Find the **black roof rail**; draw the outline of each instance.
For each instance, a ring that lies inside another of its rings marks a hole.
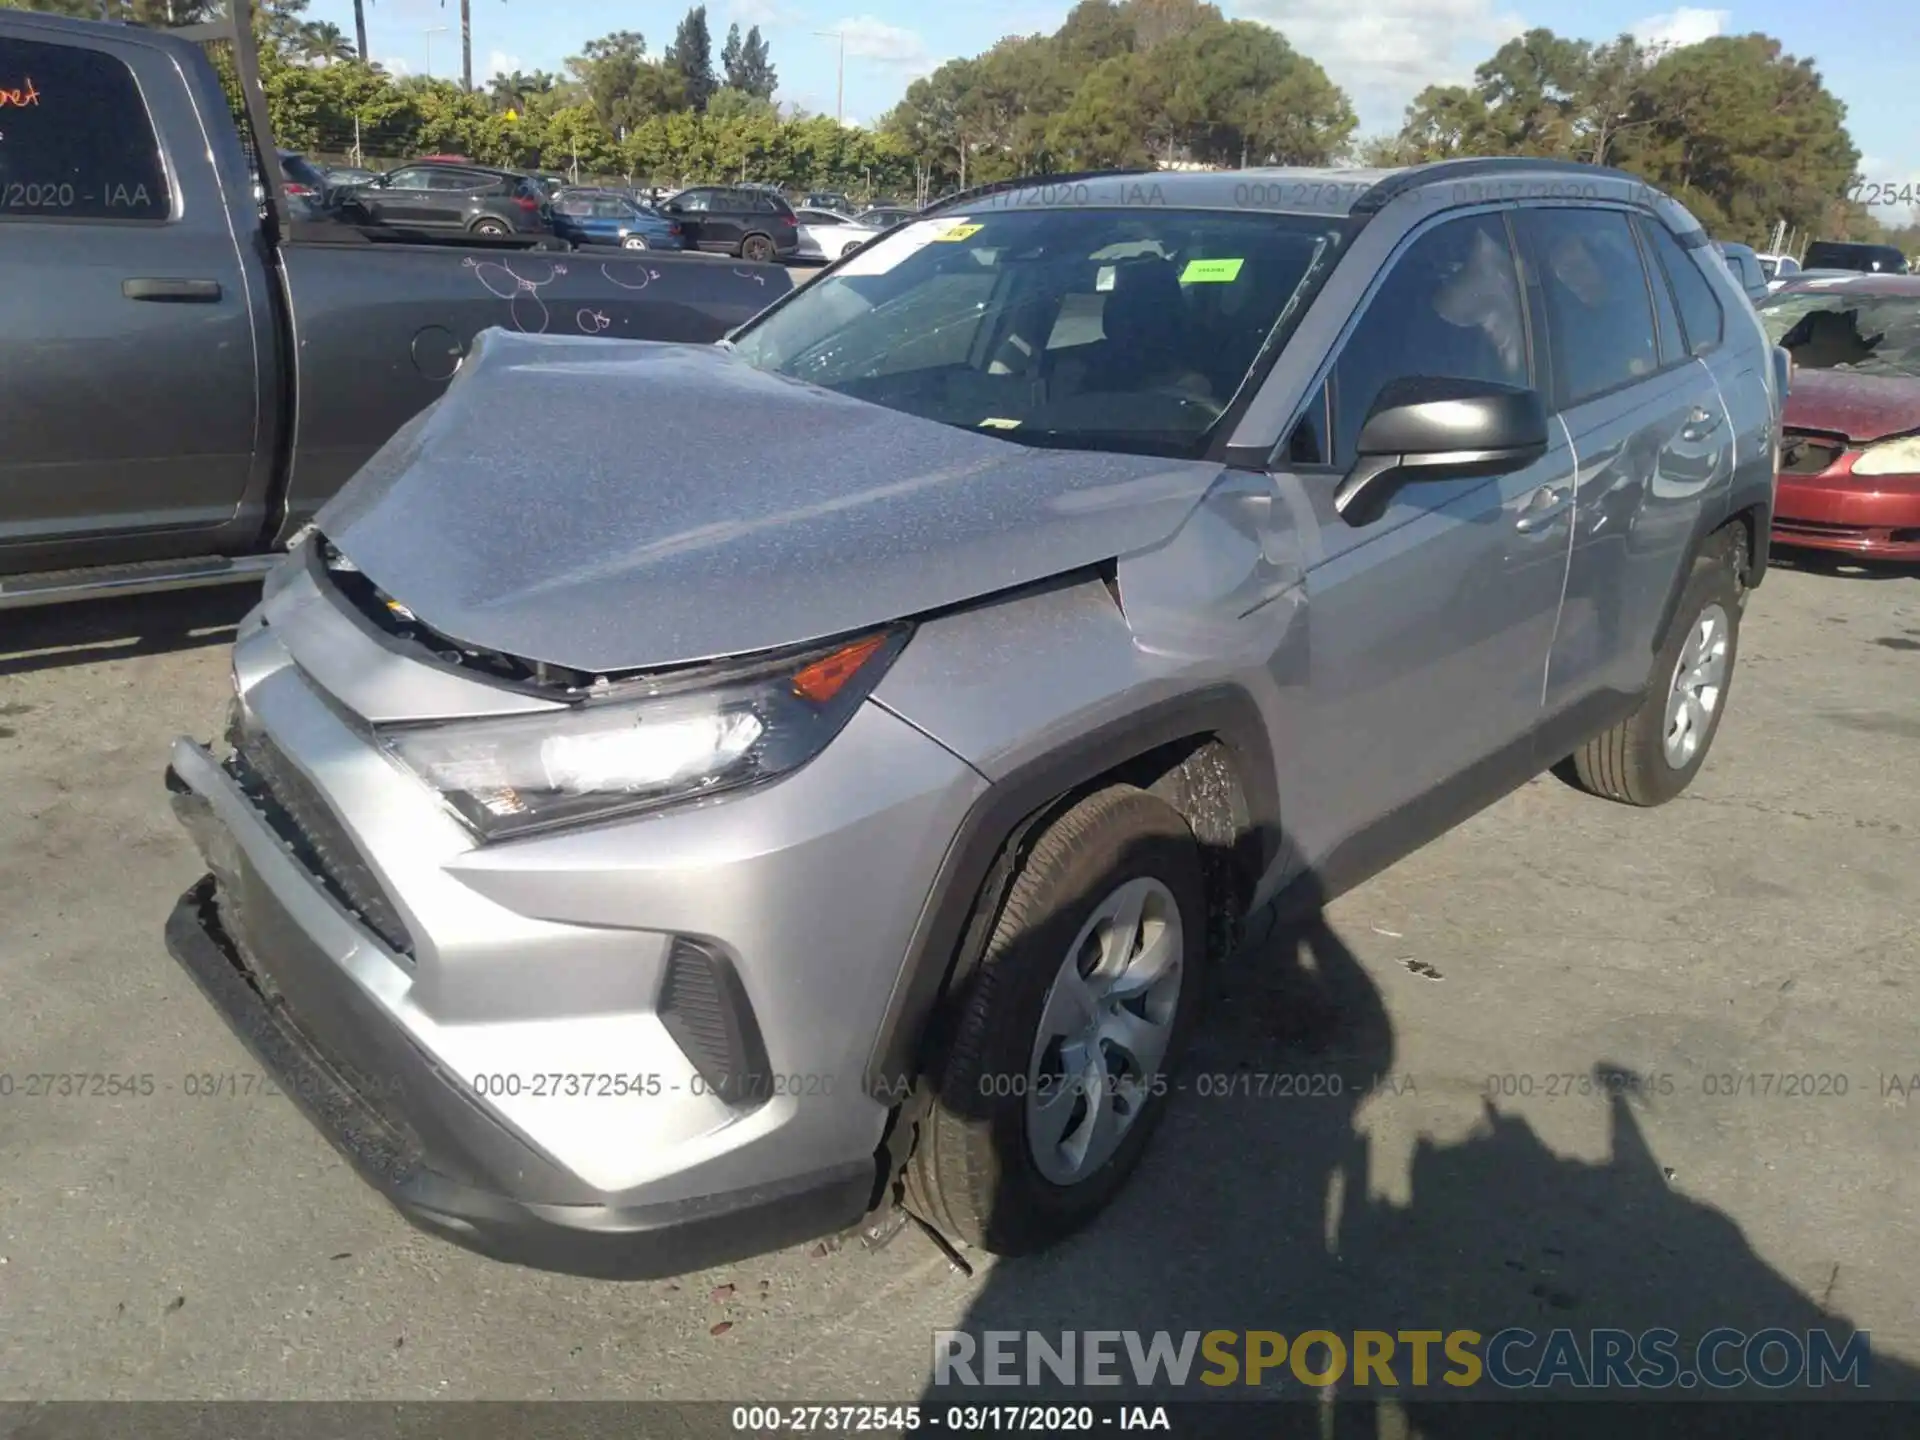
[[[1507,156],[1439,161],[1403,169],[1376,184],[1354,202],[1350,213],[1357,215],[1377,213],[1398,196],[1431,183],[1453,182],[1518,172],[1545,172],[1615,180],[1637,185],[1655,193],[1662,193],[1639,176],[1623,170],[1558,158]]]
[[[926,213],[958,203],[967,203],[982,197],[1014,191],[1041,189],[1047,186],[1161,173],[1158,169],[1123,168],[1049,174],[1030,175],[974,187],[929,202],[921,213]]]

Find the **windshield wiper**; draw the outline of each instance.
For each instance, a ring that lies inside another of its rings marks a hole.
[[[1034,448],[1140,454],[1187,460],[1199,458],[1195,453],[1201,437],[1178,439],[1147,433],[1116,430],[1103,431],[987,428],[953,422],[957,428],[990,435],[995,438]]]

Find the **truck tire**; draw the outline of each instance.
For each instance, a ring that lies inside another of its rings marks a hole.
[[[1745,600],[1736,545],[1718,536],[1696,559],[1653,669],[1649,690],[1635,714],[1586,742],[1554,770],[1563,780],[1595,796],[1647,808],[1665,803],[1685,790],[1702,766],[1724,715],[1737,657],[1739,624]]]
[[[775,243],[769,235],[755,233],[745,236],[741,242],[740,258],[759,263],[769,262],[774,258],[776,251]]]
[[[1138,1163],[1165,1102],[1168,1078],[1198,1011],[1205,967],[1206,901],[1199,851],[1185,820],[1166,803],[1132,786],[1113,786],[1080,800],[1041,832],[1014,877],[986,951],[961,993],[952,1044],[906,1169],[909,1203],[944,1233],[994,1254],[1011,1255],[1038,1251],[1083,1227],[1113,1199]]]
[[[484,218],[477,221],[470,227],[473,234],[492,238],[503,237],[509,233],[507,225],[498,219]]]

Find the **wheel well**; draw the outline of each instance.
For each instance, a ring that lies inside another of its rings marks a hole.
[[[1732,515],[1716,534],[1732,534],[1737,541],[1736,557],[1739,565],[1742,584],[1750,588],[1757,580],[1757,533],[1760,521],[1761,506],[1755,505]]]

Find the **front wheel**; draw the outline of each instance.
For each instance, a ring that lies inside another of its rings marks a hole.
[[[1589,741],[1555,768],[1562,779],[1589,793],[1631,805],[1649,807],[1665,803],[1685,790],[1703,765],[1724,714],[1737,655],[1739,623],[1744,603],[1736,548],[1731,542],[1717,544],[1697,558],[1653,671],[1653,683],[1635,714]]]
[[[648,243],[644,237],[636,235],[629,235],[622,240],[622,248],[627,250],[642,251],[649,249]]]
[[[1164,1107],[1170,1075],[1198,1006],[1205,960],[1206,900],[1198,849],[1185,820],[1166,803],[1131,786],[1114,786],[1082,800],[1042,831],[1014,879],[992,937],[962,996],[954,1037],[931,1111],[922,1124],[906,1176],[910,1196],[930,1222],[971,1245],[1002,1255],[1036,1252],[1086,1225],[1111,1201],[1131,1174]]]
[[[756,234],[744,238],[741,245],[740,256],[747,261],[763,263],[773,260],[775,253],[774,241],[768,236]]]

